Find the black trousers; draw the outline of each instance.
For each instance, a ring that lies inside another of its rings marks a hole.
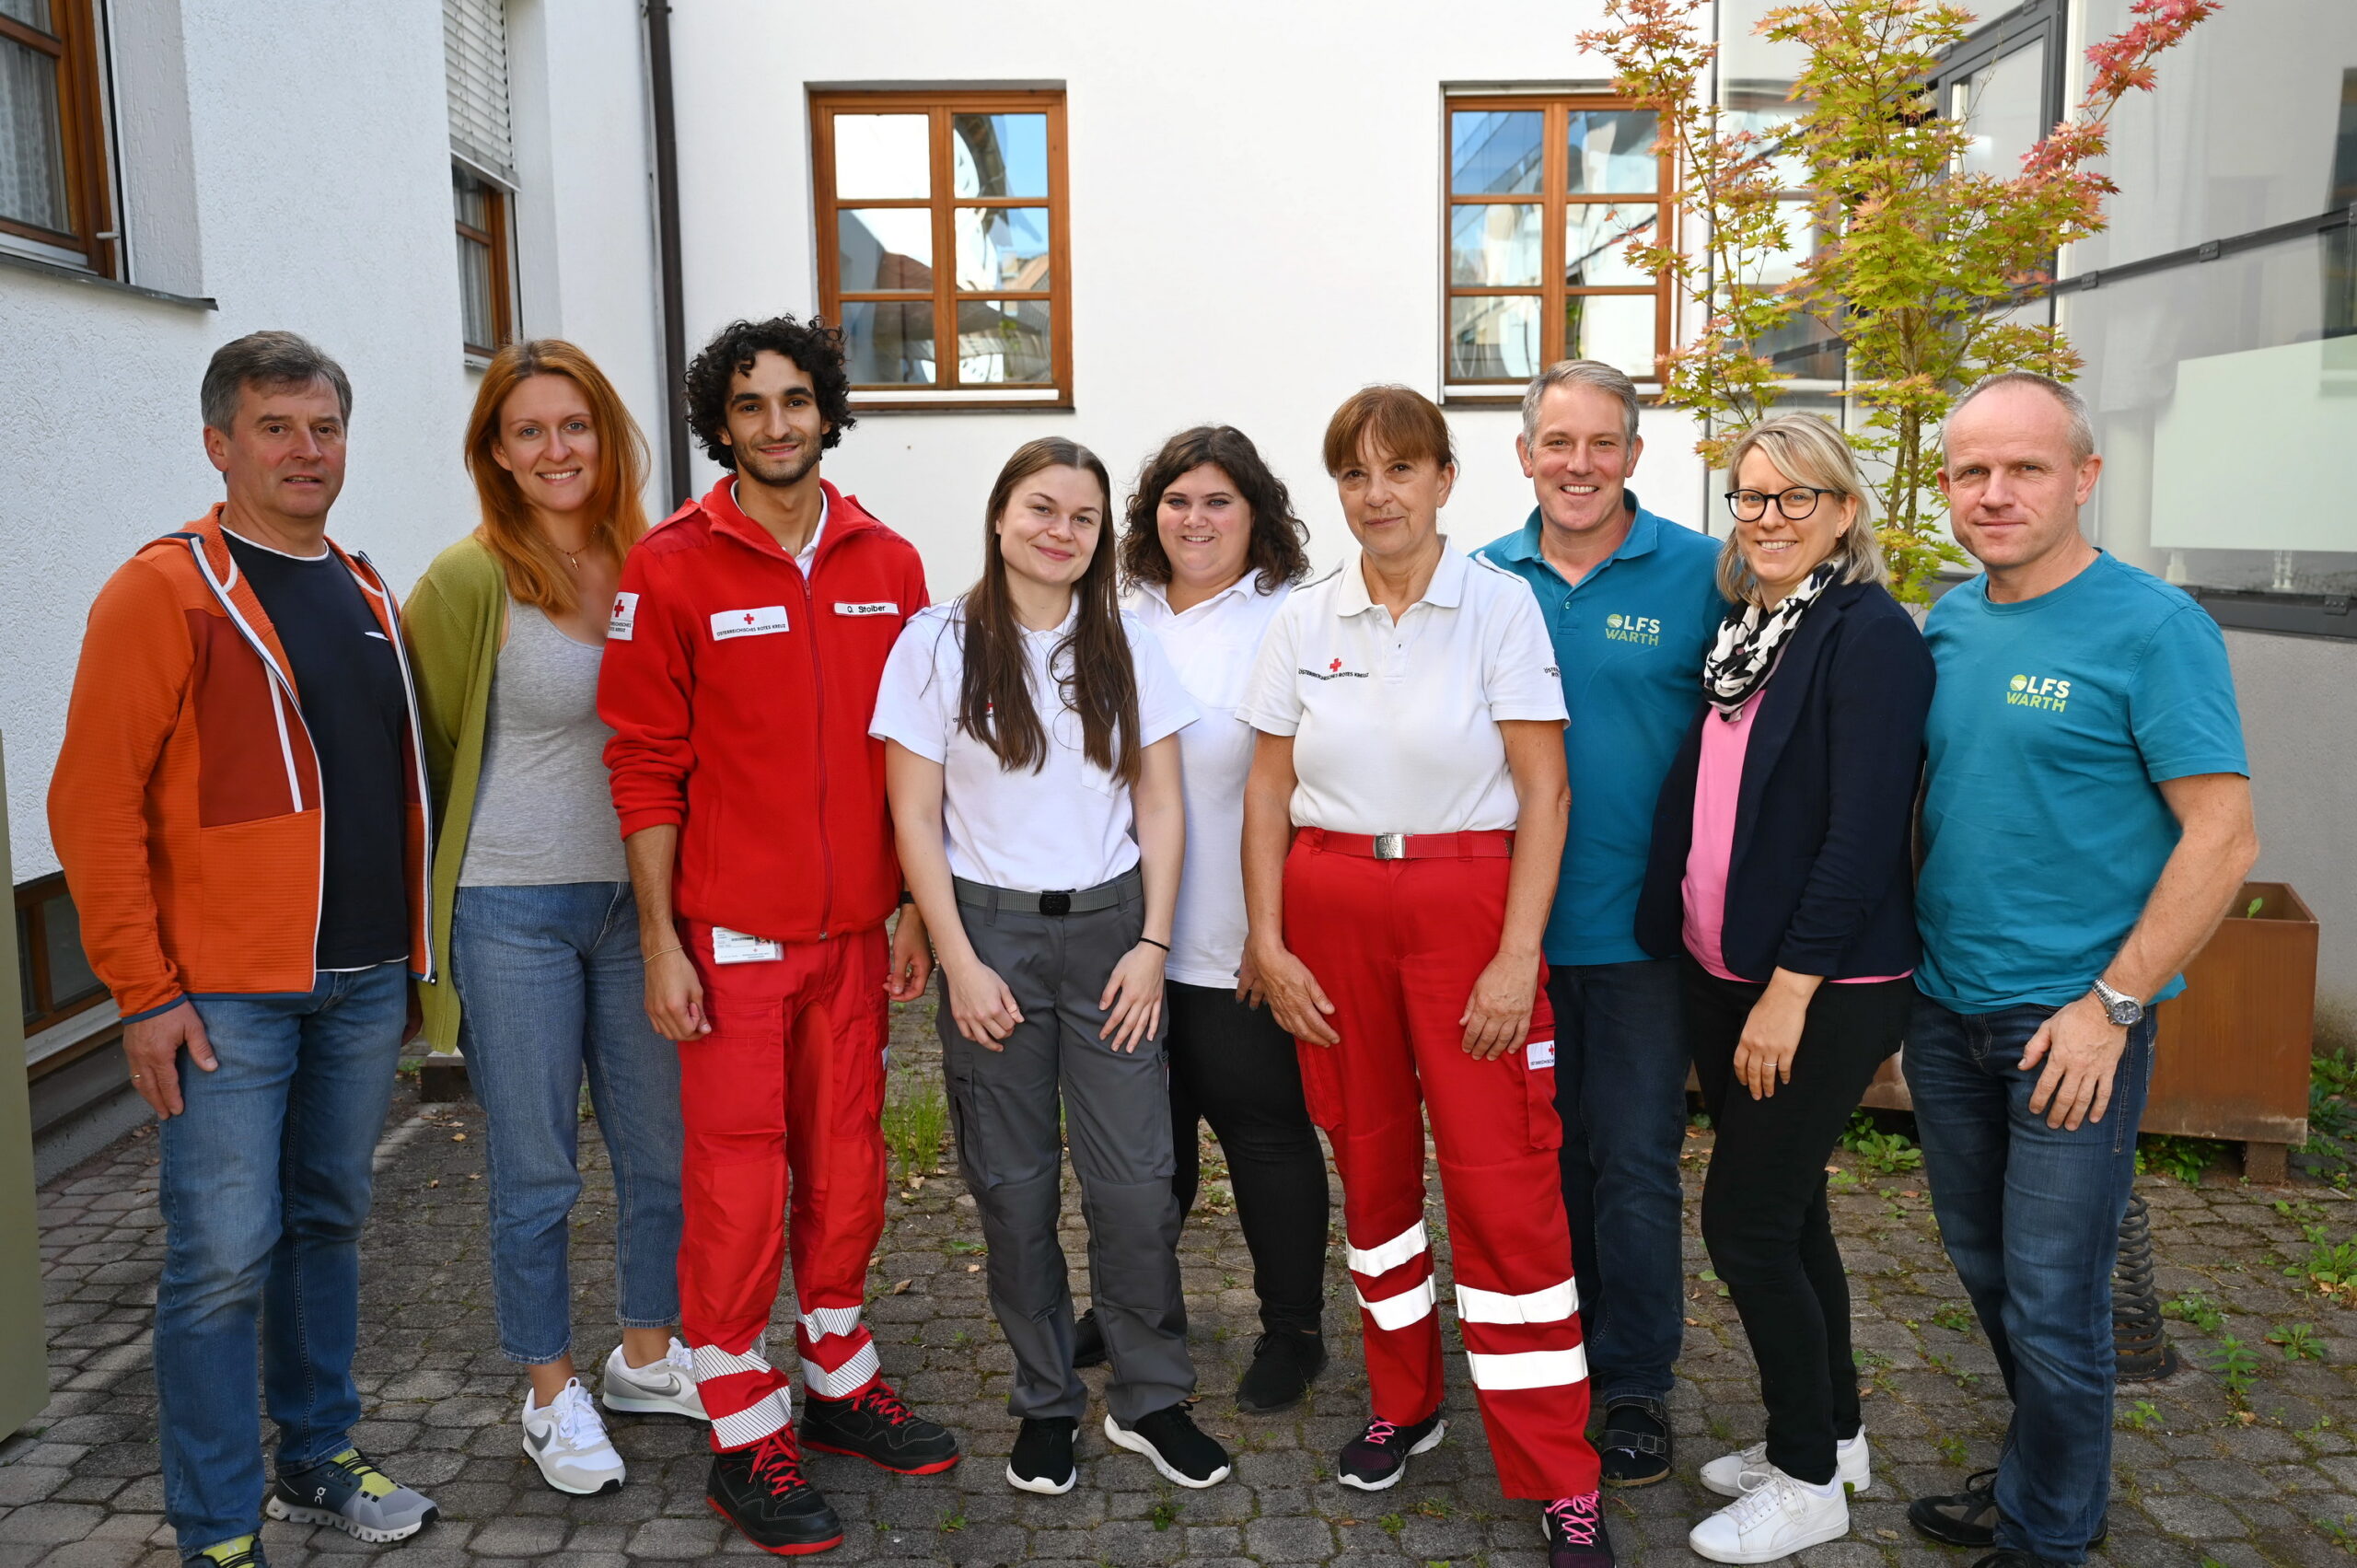
[[[1329,1198],[1327,1164],[1304,1103],[1295,1043],[1265,1008],[1248,1008],[1227,989],[1167,982],[1166,995],[1175,1191],[1182,1214],[1190,1210],[1200,1184],[1198,1120],[1208,1121],[1226,1159],[1239,1221],[1253,1263],[1263,1329],[1320,1331]]]
[[[1845,1270],[1829,1221],[1826,1162],[1879,1064],[1899,1046],[1915,995],[1911,981],[1820,985],[1810,1004],[1791,1076],[1771,1097],[1757,1100],[1733,1075],[1733,1062],[1746,1019],[1764,986],[1720,980],[1689,958],[1685,961],[1689,1037],[1702,1095],[1717,1134],[1702,1198],[1701,1228],[1708,1252],[1751,1341],[1768,1415],[1767,1459],[1798,1480],[1822,1484],[1835,1476],[1837,1441],[1855,1434],[1861,1422]]]

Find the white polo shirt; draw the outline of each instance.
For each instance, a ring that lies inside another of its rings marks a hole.
[[[1258,732],[1239,714],[1265,633],[1292,590],[1283,583],[1269,594],[1259,591],[1257,573],[1248,572],[1237,584],[1180,613],[1173,613],[1162,585],[1135,585],[1124,598],[1125,609],[1158,641],[1202,718],[1180,732],[1187,846],[1166,976],[1178,983],[1231,989],[1237,978],[1247,931],[1240,855],[1244,790]]]
[[[1056,630],[1023,633],[1032,694],[1049,740],[1045,763],[1038,772],[1004,770],[994,753],[957,726],[962,668],[962,600],[922,611],[906,623],[886,664],[869,733],[944,765],[944,836],[951,870],[960,877],[1017,891],[1079,890],[1109,881],[1139,864],[1130,789],[1083,755],[1081,726],[1047,668],[1050,656],[1076,622],[1077,607]],[[1198,715],[1156,641],[1123,615],[1138,688],[1140,745],[1151,745],[1192,723]]]
[[[1297,786],[1290,805],[1294,824],[1352,833],[1431,833],[1513,828],[1518,816],[1499,721],[1564,721],[1566,714],[1556,660],[1536,598],[1521,578],[1452,551],[1443,539],[1443,556],[1425,596],[1397,621],[1370,598],[1356,552],[1336,572],[1295,591],[1279,611],[1264,642],[1242,716],[1258,730],[1294,737]]]

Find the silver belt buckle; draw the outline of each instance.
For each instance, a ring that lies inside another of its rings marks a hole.
[[[1407,835],[1398,832],[1374,834],[1374,856],[1379,860],[1399,860],[1406,858],[1405,839]]]

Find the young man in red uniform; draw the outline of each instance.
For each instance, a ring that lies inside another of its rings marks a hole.
[[[688,418],[711,458],[734,471],[646,536],[626,560],[601,674],[598,712],[615,732],[606,753],[639,912],[649,1018],[679,1046],[685,1132],[682,1324],[714,1432],[708,1501],[756,1544],[780,1555],[820,1551],[841,1542],[838,1516],[802,1475],[786,1372],[767,1359],[764,1339],[778,1290],[783,1213],[797,1302],[796,1342],[806,1394],[800,1444],[860,1457],[898,1473],[935,1473],[959,1458],[953,1434],[911,1411],[884,1381],[861,1311],[866,1271],[884,1222],[887,1174],[881,1129],[888,1002],[921,994],[932,965],[914,908],[886,935],[901,888],[885,796],[882,746],[866,733],[884,665],[903,622],[928,603],[918,552],[819,477],[820,456],[853,422],[839,332],[784,318],[727,326],[687,373]]]

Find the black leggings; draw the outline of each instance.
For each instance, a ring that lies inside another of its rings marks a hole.
[[[1733,1062],[1746,1019],[1765,987],[1717,979],[1689,958],[1685,962],[1689,1035],[1699,1082],[1717,1135],[1702,1192],[1701,1228],[1710,1257],[1751,1340],[1768,1417],[1768,1460],[1796,1479],[1822,1485],[1836,1474],[1836,1442],[1857,1433],[1862,1418],[1852,1347],[1848,1284],[1828,1212],[1826,1161],[1879,1064],[1899,1046],[1915,992],[1910,981],[1821,985],[1811,999],[1790,1081],[1761,1100],[1733,1077]]]
[[[1190,1210],[1200,1184],[1198,1120],[1208,1120],[1226,1160],[1240,1224],[1251,1258],[1264,1330],[1320,1331],[1329,1198],[1326,1161],[1305,1106],[1295,1042],[1265,1008],[1246,1007],[1229,990],[1169,982],[1166,986],[1174,1165],[1173,1186],[1182,1214]]]

